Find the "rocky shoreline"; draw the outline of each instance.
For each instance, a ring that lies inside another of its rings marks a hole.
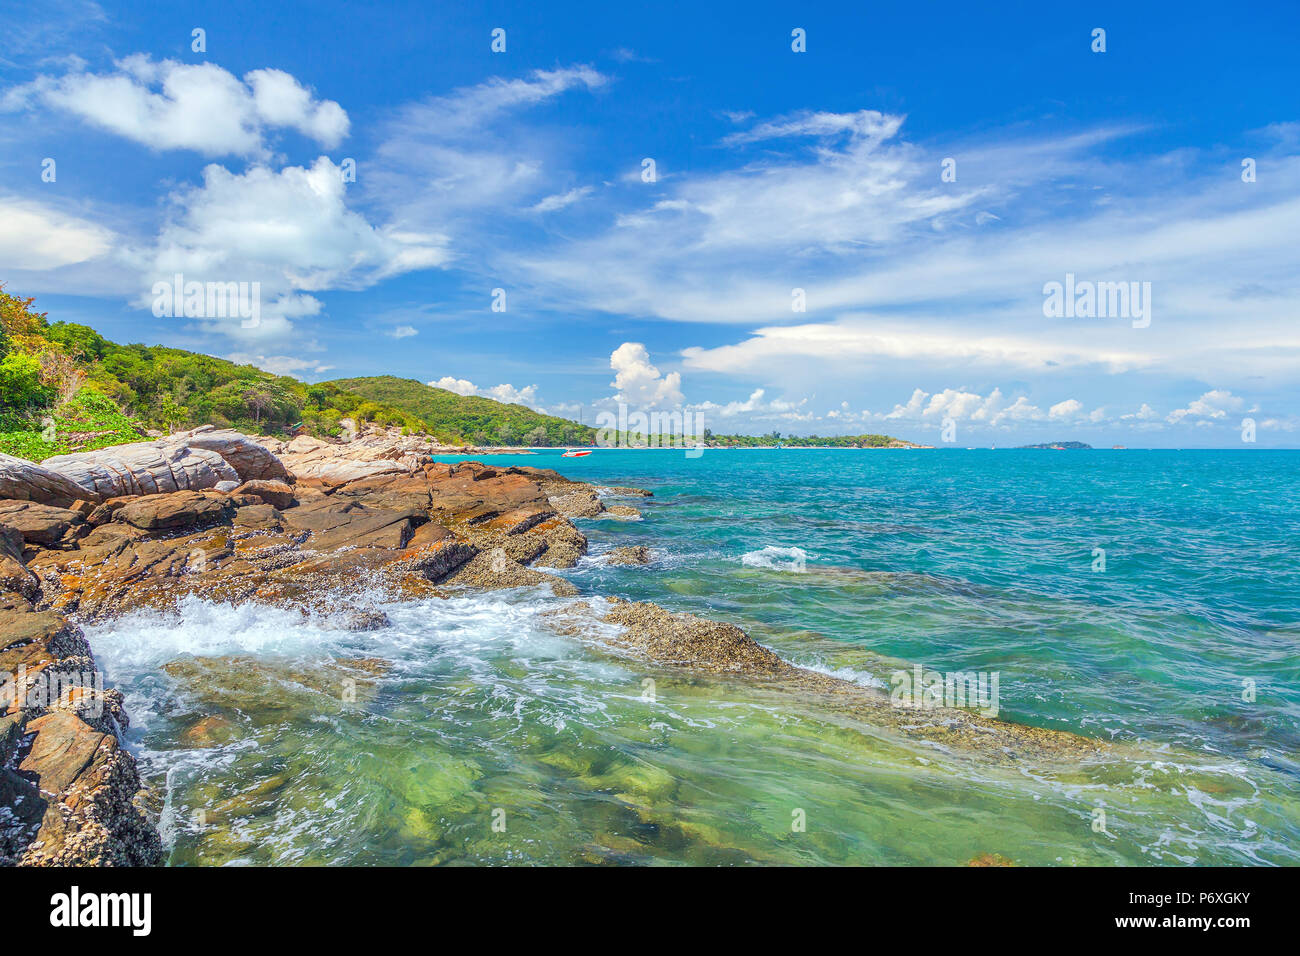
[[[610,653],[714,675],[725,675],[821,699],[827,706],[987,761],[1076,761],[1104,752],[1110,745],[1077,736],[987,719],[967,711],[900,712],[879,691],[789,664],[736,627],[644,604],[581,594],[570,581],[547,570],[573,567],[587,551],[587,539],[575,521],[637,518],[637,509],[604,498],[650,496],[635,488],[600,489],[548,469],[433,462],[445,450],[419,438],[375,431],[342,445],[301,437],[286,443],[207,427],[170,437],[46,460],[42,466],[0,455],[0,676],[8,695],[0,698],[0,865],[151,865],[163,863],[164,853],[134,759],[120,744],[127,721],[118,692],[104,689],[78,623],[97,622],[140,608],[169,609],[186,597],[292,608],[359,632],[386,627],[379,601],[454,596],[462,588],[546,587],[556,596],[576,598],[550,615],[556,631],[598,643]],[[645,564],[652,556],[643,545],[612,551],[610,564]]]

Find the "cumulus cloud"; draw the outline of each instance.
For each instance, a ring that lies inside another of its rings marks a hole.
[[[1183,408],[1173,410],[1166,418],[1169,423],[1176,424],[1189,420],[1225,419],[1230,412],[1240,412],[1244,407],[1244,401],[1241,397],[1234,395],[1228,390],[1216,389],[1206,392]]]
[[[651,363],[648,351],[642,343],[624,342],[610,356],[610,366],[616,373],[611,386],[617,390],[615,401],[645,408],[680,405],[684,400],[680,387],[680,374],[675,371],[663,377],[658,368]]]
[[[1050,419],[1059,419],[1068,420],[1077,417],[1082,410],[1083,406],[1081,402],[1076,399],[1068,399],[1051,406],[1048,413]]]
[[[505,383],[487,388],[480,388],[467,379],[458,379],[452,376],[445,376],[440,379],[428,382],[428,386],[444,389],[463,396],[476,396],[489,398],[502,403],[523,405],[540,412],[546,411],[537,402],[538,385],[529,385],[521,388]]]
[[[780,399],[764,401],[766,390],[759,387],[753,391],[746,400],[720,404],[708,401],[687,406],[690,410],[727,419],[742,417],[751,422],[772,421],[813,421],[817,416],[806,408],[808,401],[806,397],[795,401]]]
[[[337,102],[319,99],[289,73],[273,69],[254,70],[239,78],[213,63],[188,64],[168,59],[156,61],[144,53],[118,60],[113,71],[98,74],[76,68],[59,77],[43,75],[29,83],[4,92],[0,106],[10,110],[39,105],[63,111],[89,124],[156,149],[190,149],[209,156],[259,156],[267,153],[266,134],[275,128],[294,129],[328,149],[337,146],[350,130],[347,114]]]
[[[322,155],[311,167],[290,166],[278,171],[258,164],[239,174],[215,164],[205,167],[202,186],[181,189],[171,197],[169,216],[153,246],[135,256],[149,286],[180,272],[187,281],[261,282],[263,324],[247,331],[235,323],[219,326],[219,330],[256,338],[284,336],[292,326],[292,319],[320,312],[320,302],[311,293],[331,289],[362,289],[391,276],[442,264],[447,256],[442,237],[375,227],[345,204],[345,188],[339,167]]]
[[[408,325],[400,325],[390,330],[386,334],[395,339],[400,339],[418,335],[418,331],[415,327]]]

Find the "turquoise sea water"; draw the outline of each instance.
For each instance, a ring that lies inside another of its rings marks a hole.
[[[164,817],[175,863],[962,863],[988,852],[1025,864],[1300,864],[1300,451],[866,451],[793,449],[707,452],[600,450],[585,459],[559,459],[558,452],[482,459],[555,468],[581,481],[651,488],[639,521],[582,521],[593,555],[566,575],[586,593],[632,597],[738,624],[787,659],[885,688],[899,666],[999,673],[1000,718],[1125,743],[1114,758],[1080,767],[984,767],[764,688],[639,665],[548,627],[541,611],[565,602],[532,590],[385,606],[394,628],[359,635],[279,612],[189,602],[178,616],[137,615],[87,632],[108,676],[128,693],[132,744],[168,801]],[[647,567],[609,567],[599,559],[611,546],[648,543],[656,559]],[[359,674],[357,701],[340,706],[336,685]]]

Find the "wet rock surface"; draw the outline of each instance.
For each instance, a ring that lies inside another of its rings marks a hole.
[[[614,548],[606,554],[606,563],[613,565],[645,565],[651,562],[651,553],[649,547],[637,545],[635,546],[622,546]]]

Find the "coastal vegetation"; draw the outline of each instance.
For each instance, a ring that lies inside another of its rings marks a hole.
[[[36,461],[55,455],[100,448],[206,424],[262,435],[308,434],[324,438],[341,436],[345,419],[429,436],[447,445],[550,447],[597,444],[597,429],[521,405],[462,395],[413,380],[387,375],[310,383],[225,359],[170,347],[114,343],[87,325],[50,320],[33,306],[34,300],[9,293],[0,284],[0,452]],[[805,436],[715,434],[706,428],[700,436],[675,436],[676,442],[738,448],[780,445],[827,447],[905,447],[911,444],[885,435]],[[612,444],[635,448],[648,443],[643,435],[622,432]]]

